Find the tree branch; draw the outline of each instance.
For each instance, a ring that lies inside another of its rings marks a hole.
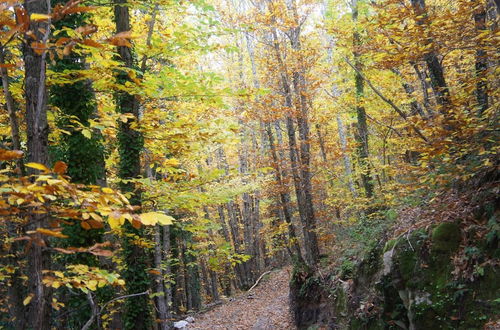
[[[407,116],[396,104],[386,97],[372,84],[370,80],[366,78],[360,70],[359,70],[345,57],[344,59],[347,64],[353,68],[377,95],[385,102],[391,106],[405,121],[409,121]],[[418,128],[414,125],[410,123],[410,125],[417,135],[421,138],[426,142],[430,142],[428,140]]]

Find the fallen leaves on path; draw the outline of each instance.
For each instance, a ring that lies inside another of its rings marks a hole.
[[[189,325],[189,329],[217,329],[221,330],[246,329],[256,330],[295,329],[289,307],[289,287],[290,269],[283,269],[272,272],[262,280],[258,286],[253,289],[250,293],[244,293],[221,305],[205,313],[199,315],[195,317],[195,322]]]

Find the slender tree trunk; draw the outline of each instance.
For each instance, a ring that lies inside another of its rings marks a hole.
[[[411,99],[410,104],[410,108],[411,110],[409,115],[412,116],[419,114],[423,119],[427,118],[421,106],[416,100],[414,94],[415,90],[412,85],[411,85],[405,81],[403,81],[402,85],[408,97]],[[401,77],[402,77],[402,75],[397,69],[393,69],[392,72],[396,74]]]
[[[299,160],[298,151],[298,147],[295,135],[295,125],[292,117],[287,114],[286,121],[286,126],[288,138],[290,163],[295,189],[300,218],[303,227],[305,258],[306,262],[311,266],[315,264],[319,255],[316,235],[315,230],[315,221],[312,200],[308,163],[309,154],[307,154],[309,146],[306,142],[309,133],[309,129],[306,121],[301,114],[302,119],[298,118],[300,139],[303,142],[301,152],[304,153]],[[275,55],[279,65],[281,85],[285,98],[284,107],[292,109],[293,105],[291,88],[285,65],[281,56],[280,47],[276,29],[272,28],[272,33]],[[305,181],[300,175],[305,175]]]
[[[290,208],[290,196],[285,185],[283,181],[283,177],[282,170],[280,164],[280,160],[276,151],[276,147],[274,141],[274,137],[272,133],[271,125],[268,123],[266,123],[266,129],[270,146],[270,150],[275,168],[275,175],[279,188],[279,198],[283,214],[284,219],[287,225],[288,230],[289,244],[294,255],[290,256],[293,258],[298,258],[298,262],[303,262],[303,258],[292,221],[292,216]]]
[[[49,131],[46,104],[47,100],[46,85],[46,50],[39,54],[31,47],[34,35],[37,42],[46,43],[50,34],[50,21],[41,21],[31,20],[29,29],[33,34],[24,36],[23,54],[25,69],[25,87],[27,138],[28,161],[48,165],[48,135]],[[28,273],[28,294],[32,296],[31,302],[25,307],[25,318],[27,322],[27,327],[31,329],[50,329],[51,300],[52,290],[44,286],[42,282],[43,276],[42,271],[50,268],[50,250],[34,241],[29,250],[27,275]],[[28,16],[35,14],[49,15],[51,11],[51,5],[50,0],[32,1],[26,0],[24,4]],[[30,215],[28,230],[35,230],[47,224],[48,215]],[[41,241],[42,237],[38,234],[36,240]],[[36,170],[29,170],[29,174],[33,174]]]
[[[423,58],[429,71],[431,80],[431,84],[438,104],[442,106],[440,109],[442,113],[447,114],[447,108],[451,103],[449,90],[445,80],[443,69],[438,57],[438,53],[432,45],[433,41],[432,37],[429,35],[430,31],[423,31],[428,36],[424,42],[424,46],[430,46],[430,50],[425,53]],[[417,18],[416,20],[417,24],[421,26],[425,29],[429,28],[429,23],[428,21],[425,0],[410,0],[411,3]]]
[[[482,43],[478,43],[476,51],[475,65],[476,77],[477,81],[476,86],[476,96],[479,108],[479,116],[488,108],[488,90],[486,74],[488,69],[488,61],[487,54]],[[487,30],[486,23],[486,11],[483,5],[474,12],[474,19],[476,32],[479,34],[486,30]]]
[[[17,329],[24,329],[26,321],[23,314],[24,307],[22,303],[22,297],[25,296],[23,283],[22,283],[20,270],[16,268],[10,279],[7,289],[9,311],[11,316],[15,319],[14,324]],[[21,145],[18,122],[14,100],[10,91],[9,84],[9,80],[7,68],[0,66],[0,71],[6,104],[9,117],[13,150],[21,150]],[[21,247],[19,242],[13,242],[10,246],[10,250],[4,254],[9,255],[7,264],[17,264],[19,261],[17,254]],[[10,221],[6,224],[9,232],[9,237],[13,237],[17,236],[17,226]],[[16,162],[17,170],[21,176],[25,175],[23,159],[19,158]],[[0,64],[5,64],[5,49],[0,46]]]
[[[434,116],[434,112],[432,108],[431,101],[430,99],[428,90],[429,88],[426,75],[425,72],[422,72],[417,64],[412,65],[419,80],[420,81],[423,98],[423,105],[427,112],[430,117]]]
[[[192,234],[183,230],[180,236],[182,251],[182,259],[184,275],[184,288],[186,295],[186,307],[188,311],[196,311],[201,308],[200,281],[199,271],[196,257],[191,250]]]
[[[243,242],[241,238],[238,213],[239,213],[238,206],[234,201],[228,201],[225,206],[227,210],[229,230],[231,235],[233,245],[235,252],[239,254],[243,252],[242,245],[243,247]],[[243,288],[247,287],[249,283],[247,283],[248,273],[245,264],[240,263],[235,266],[235,270],[237,275],[238,287]],[[229,166],[223,149],[222,147],[217,150],[217,157],[219,165],[219,168],[224,169],[227,176],[229,173]],[[219,215],[224,214],[219,211]]]
[[[366,112],[363,102],[364,94],[364,80],[360,72],[362,72],[362,66],[358,49],[361,45],[361,36],[356,30],[353,37],[354,41],[354,65],[356,69],[355,76],[355,82],[357,125],[357,131],[355,135],[355,138],[358,145],[358,152],[359,164],[361,172],[361,179],[366,197],[371,198],[373,195],[373,187],[372,178],[370,173],[369,154],[369,140]],[[352,3],[352,15],[354,23],[356,24],[358,17],[358,1],[354,0]]]
[[[9,88],[9,82],[8,71],[6,67],[0,67],[0,71],[4,93],[9,119],[11,132],[12,144],[12,150],[21,150],[21,141],[20,137],[18,119],[16,114],[16,110],[15,103]],[[17,169],[21,175],[25,174],[23,159],[19,158],[16,162]],[[0,46],[0,64],[5,64],[5,48]]]
[[[228,226],[227,224],[223,205],[219,205],[217,208],[221,226],[221,232],[226,242],[231,243],[231,238],[229,232]],[[229,296],[231,295],[231,289],[230,270],[226,264],[225,274],[221,279],[221,288],[223,289],[224,295]],[[240,277],[240,275],[237,271],[237,277]]]
[[[155,292],[157,295],[155,298],[157,309],[157,313],[159,321],[157,322],[159,330],[166,330],[170,329],[168,321],[169,317],[169,309],[167,301],[165,295],[164,273],[163,266],[163,255],[161,238],[162,234],[162,226],[156,225],[154,229],[154,240],[155,244],[154,249],[154,266],[157,272],[158,272],[155,276]]]
[[[140,156],[143,145],[141,134],[131,126],[133,122],[129,121],[125,122],[120,121],[118,137],[120,161],[119,166],[119,177],[126,180],[137,178],[141,175]],[[150,286],[150,280],[146,270],[150,261],[144,249],[135,244],[132,238],[125,236],[123,244],[123,248],[126,266],[124,272],[128,295],[148,290]],[[148,328],[151,324],[151,312],[149,306],[149,297],[145,295],[125,300],[124,324],[126,329]],[[139,103],[134,95],[122,91],[117,93],[116,101],[118,112],[122,114],[132,113],[134,122],[139,121]],[[116,0],[114,8],[114,15],[117,33],[130,31],[130,15],[126,0]],[[131,48],[124,46],[118,46],[119,58],[127,68],[134,68],[134,61]],[[132,192],[131,203],[135,205],[141,205],[141,195],[135,188],[134,183],[129,181],[128,183],[121,182],[121,190],[127,192]],[[129,233],[142,236],[144,230],[134,228],[127,222],[124,229]],[[126,72],[121,72],[118,77],[119,83],[124,83],[130,79]]]
[[[204,263],[203,263],[202,267],[205,267],[208,271],[206,277],[207,295],[211,296],[213,301],[219,301],[219,296],[217,284],[218,280],[217,279],[217,273],[211,269]],[[215,244],[213,243],[214,239],[214,235],[213,230],[209,229],[208,233],[211,240],[212,240],[209,245],[209,251],[212,253],[216,248]],[[204,206],[203,209],[205,214],[205,218],[210,220],[211,219],[208,206]],[[203,187],[201,191],[204,191]]]
[[[316,229],[316,218],[314,206],[314,201],[312,185],[312,177],[310,169],[311,157],[311,143],[307,95],[305,72],[303,68],[300,67],[293,72],[293,84],[297,101],[298,109],[296,117],[300,144],[299,163],[300,167],[301,189],[303,192],[304,201],[303,202],[304,210],[305,226],[304,230],[306,243],[305,247],[307,251],[307,261],[310,266],[316,265],[319,260],[319,247]],[[291,0],[291,7],[293,18],[296,26],[290,30],[290,40],[292,49],[297,53],[298,61],[301,66],[305,62],[302,53],[300,36],[302,27],[299,21],[297,6],[295,0]]]
[[[163,260],[167,261],[164,266],[163,272],[164,280],[164,285],[163,290],[165,298],[165,301],[167,305],[167,318],[171,318],[171,310],[170,306],[172,306],[172,285],[170,281],[169,281],[172,276],[172,272],[170,264],[171,246],[170,230],[170,226],[162,226],[162,246]]]
[[[339,138],[342,151],[344,164],[344,169],[346,176],[349,189],[354,197],[358,196],[354,183],[352,173],[352,165],[349,153],[347,151],[347,142],[346,131],[341,117],[337,114],[337,122]]]

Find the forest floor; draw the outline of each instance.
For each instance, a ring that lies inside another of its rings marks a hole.
[[[277,329],[297,329],[294,325],[289,307],[289,289],[290,269],[286,268],[281,270],[273,271],[264,277],[255,288],[248,293],[243,293],[212,309],[204,313],[195,316],[195,322],[190,324],[188,329],[225,329],[229,330],[238,329],[266,330]]]

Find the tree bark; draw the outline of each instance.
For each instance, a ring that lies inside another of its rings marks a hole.
[[[355,188],[354,183],[352,176],[352,166],[350,156],[347,150],[347,144],[346,131],[341,118],[340,115],[337,115],[337,122],[339,138],[342,151],[343,155],[344,169],[347,179],[347,182],[349,189],[354,197],[358,196],[357,192]]]
[[[488,107],[488,93],[487,78],[486,76],[488,68],[488,57],[483,45],[480,41],[477,45],[475,60],[475,70],[477,82],[476,85],[476,96],[479,110],[478,113],[481,116]],[[479,34],[486,30],[487,30],[486,23],[486,11],[485,6],[481,5],[474,14],[474,19],[476,32]],[[476,4],[476,1],[472,2]]]
[[[272,133],[271,125],[268,123],[266,123],[266,129],[270,146],[270,149],[275,169],[275,175],[279,188],[279,199],[283,214],[284,219],[287,225],[288,231],[289,241],[288,243],[290,247],[293,254],[292,258],[296,257],[299,262],[304,262],[293,223],[292,222],[292,214],[290,204],[290,196],[287,188],[283,181],[283,177],[282,170],[280,164],[280,160],[276,151],[276,147],[274,141],[274,137]]]
[[[301,163],[299,163],[298,147],[295,135],[295,125],[293,119],[289,113],[286,117],[286,127],[288,138],[290,164],[296,193],[297,201],[304,239],[305,260],[311,267],[315,264],[319,256],[319,252],[315,228],[315,222],[311,188],[310,186],[309,165],[308,160],[310,156],[308,153],[309,149],[308,140],[309,130],[307,122],[302,113],[297,120],[299,124],[299,136],[301,140],[301,154],[300,159]],[[280,73],[281,86],[284,96],[284,107],[291,110],[293,107],[292,93],[290,83],[285,64],[282,58],[276,28],[272,28],[273,46],[276,59],[278,62]],[[303,182],[301,175],[306,177]]]
[[[29,30],[34,34],[30,35],[25,34],[23,42],[23,54],[25,69],[25,87],[27,138],[27,161],[48,165],[48,135],[49,131],[46,104],[47,100],[46,85],[46,50],[38,54],[32,47],[32,42],[46,43],[50,34],[50,21],[39,21],[31,20]],[[31,329],[50,329],[51,298],[52,290],[44,286],[42,282],[43,277],[42,271],[50,268],[50,249],[34,241],[31,245],[28,260],[28,294],[32,295],[32,299],[25,309],[25,318],[27,322],[27,327]],[[24,4],[28,16],[36,13],[47,15],[51,13],[51,5],[50,0],[32,1],[26,0]],[[28,230],[34,230],[48,224],[48,215],[30,215]],[[34,238],[39,242],[44,241],[38,233]],[[27,174],[35,174],[36,170],[30,169]]]
[[[10,91],[9,84],[8,70],[4,67],[0,67],[0,71],[6,104],[9,117],[9,121],[10,125],[12,142],[12,150],[21,150],[21,141],[20,137],[18,119],[16,113],[16,109],[14,100]],[[16,162],[17,169],[21,175],[25,174],[23,159],[19,158]],[[5,64],[5,45],[0,48],[0,64]]]
[[[172,305],[172,286],[171,282],[165,279],[170,279],[172,276],[172,272],[170,264],[170,251],[171,249],[170,226],[162,226],[162,248],[163,260],[167,261],[165,264],[163,271],[164,278],[164,285],[163,290],[167,307],[168,314],[167,317],[170,318],[171,316],[171,310],[170,306]]]
[[[303,199],[304,216],[305,222],[304,235],[307,261],[311,266],[316,264],[319,259],[319,249],[316,228],[316,219],[314,207],[310,167],[311,156],[310,135],[309,118],[306,96],[306,85],[304,73],[302,68],[293,73],[293,83],[299,110],[296,117],[300,144],[299,162],[300,176],[300,185],[304,200]],[[301,32],[300,25],[297,27],[293,28],[291,34],[291,46],[299,55],[299,63],[304,63],[301,53],[300,32]],[[298,20],[295,5],[293,1],[293,7],[296,24],[298,24]]]
[[[119,131],[118,136],[120,161],[119,162],[119,178],[126,180],[137,178],[141,175],[140,156],[143,145],[142,137],[139,131],[132,128],[132,120],[125,122],[119,121]],[[147,291],[150,286],[150,279],[146,270],[150,262],[150,256],[129,237],[125,237],[123,244],[123,252],[126,265],[123,276],[126,282],[127,292],[131,294]],[[148,296],[144,295],[125,300],[124,325],[126,329],[148,328],[151,324],[151,314]],[[134,122],[139,121],[139,103],[135,96],[127,92],[121,91],[116,94],[116,103],[118,112],[122,114],[132,113]],[[129,8],[126,0],[116,0],[114,8],[114,16],[117,33],[131,31]],[[117,49],[120,60],[126,68],[134,68],[134,60],[131,48],[120,45]],[[131,204],[140,206],[141,202],[140,192],[136,190],[134,182],[121,182],[120,187],[123,191],[132,193],[130,200]],[[143,229],[135,229],[127,222],[124,229],[131,234],[142,235]],[[130,80],[126,72],[119,72],[117,79],[120,84]]]
[[[155,294],[158,294],[155,298],[156,305],[159,322],[157,322],[159,330],[166,330],[170,329],[169,325],[168,320],[170,316],[168,305],[165,294],[164,273],[163,265],[164,261],[163,258],[164,254],[162,251],[162,244],[161,239],[162,233],[162,229],[160,225],[156,225],[154,229],[154,240],[155,244],[154,249],[154,266],[156,271],[159,272],[155,276]]]
[[[355,89],[357,124],[357,131],[355,135],[355,138],[358,145],[357,152],[358,150],[359,165],[361,173],[361,179],[366,197],[371,198],[373,195],[373,185],[370,172],[369,155],[369,140],[366,112],[363,102],[364,94],[364,80],[362,74],[362,66],[358,49],[361,45],[361,37],[358,31],[354,31],[353,42],[354,49],[353,53],[354,57],[355,79]],[[354,0],[352,3],[352,17],[356,28],[356,24],[358,17],[358,1]]]
[[[432,86],[437,102],[441,107],[440,111],[446,115],[447,113],[447,109],[451,104],[449,90],[444,75],[443,69],[438,57],[438,52],[431,46],[430,50],[425,53],[423,57],[429,71]],[[416,16],[416,21],[418,25],[423,26],[424,29],[429,28],[429,23],[428,21],[425,0],[410,0]],[[429,35],[429,31],[423,31],[427,35],[424,42],[424,46],[432,45],[433,41],[432,37]]]

